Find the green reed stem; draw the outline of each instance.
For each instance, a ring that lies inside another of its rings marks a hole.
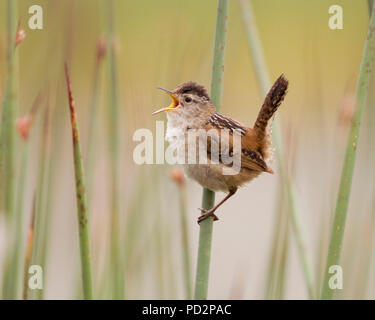
[[[374,0],[368,0],[368,9],[370,16],[371,14],[372,8]]]
[[[211,83],[211,98],[218,111],[221,105],[224,68],[224,61],[227,27],[227,22],[229,2],[228,0],[219,0],[218,3],[214,49],[213,68]],[[210,263],[213,226],[213,218],[209,217],[200,223],[200,228],[198,256],[194,299],[207,299]],[[202,207],[205,209],[210,209],[214,206],[215,200],[215,193],[208,189],[204,188],[203,190]]]
[[[31,263],[35,265],[40,265],[46,271],[46,267],[43,262],[43,249],[48,239],[45,232],[46,232],[45,224],[46,220],[46,215],[48,214],[45,209],[46,193],[46,185],[47,143],[47,135],[45,131],[46,123],[46,117],[44,117],[43,124],[44,129],[40,131],[42,131],[41,136],[41,142],[38,162],[39,168],[36,198],[36,210],[35,215],[33,253],[31,259]],[[44,290],[29,290],[28,298],[33,299],[43,299]],[[47,113],[47,109],[45,109],[45,114]]]
[[[95,178],[95,169],[97,162],[99,133],[100,124],[99,122],[100,100],[101,83],[102,67],[106,52],[106,44],[104,38],[99,38],[97,42],[93,77],[92,81],[91,96],[89,104],[90,116],[87,148],[86,155],[86,189],[89,217],[92,215],[92,200]],[[96,285],[94,295],[100,300],[99,294],[104,292],[100,289],[100,285]],[[95,277],[95,267],[94,269],[94,279]]]
[[[375,39],[374,31],[375,29],[375,6],[373,6],[365,45],[356,88],[355,109],[352,120],[347,144],[346,151],[337,200],[335,214],[333,223],[325,273],[324,280],[322,287],[321,299],[332,299],[334,289],[329,288],[329,279],[333,275],[329,273],[330,266],[339,265],[347,213],[349,201],[357,147],[363,113],[366,103],[370,78],[373,66]]]
[[[46,190],[47,144],[47,139],[46,124],[48,109],[48,105],[44,112],[43,127],[41,131],[41,141],[38,160],[38,171],[37,189],[35,199],[36,203],[34,219],[32,252],[31,261],[31,265],[40,265],[45,271],[46,269],[44,255],[44,248],[46,247],[48,240],[46,226],[47,217],[48,213],[45,208],[47,188]],[[43,299],[44,295],[44,290],[33,290],[29,289],[27,293],[27,299]]]
[[[6,85],[3,104],[1,121],[0,144],[0,211],[4,211],[8,219],[13,216],[15,200],[15,161],[16,157],[15,138],[15,128],[14,124],[17,113],[18,76],[18,56],[15,43],[17,26],[16,16],[17,12],[17,0],[7,0],[7,35],[8,39],[7,64],[7,72]]]
[[[288,227],[289,225],[287,224],[283,239],[282,240],[281,254],[279,266],[279,277],[277,277],[276,289],[275,296],[276,299],[280,300],[284,299],[285,293],[286,273],[289,248],[289,239],[288,234],[289,236]]]
[[[51,178],[51,166],[52,166],[50,154],[51,135],[50,130],[50,106],[48,101],[44,114],[42,134],[42,143],[40,163],[40,177],[39,196],[39,200],[37,203],[37,211],[36,216],[41,219],[42,223],[41,223],[38,236],[40,241],[37,250],[39,263],[46,271],[46,264],[50,239],[51,220],[52,212],[48,207],[52,195],[50,182]],[[45,290],[42,290],[38,292],[39,294],[39,299],[43,299]]]
[[[118,95],[118,84],[116,50],[115,44],[114,27],[113,0],[109,0],[108,5],[107,29],[108,35],[108,46],[109,90],[109,131],[109,139],[112,183],[111,198],[112,211],[111,209],[111,260],[110,258],[112,283],[114,298],[121,299],[124,297],[125,281],[123,254],[120,250],[120,228],[119,205],[119,118]]]
[[[304,276],[310,299],[314,299],[314,292],[312,274],[305,245],[305,241],[301,227],[300,216],[296,210],[295,197],[295,192],[293,184],[287,172],[286,165],[284,162],[281,133],[278,121],[275,119],[273,127],[273,140],[276,151],[276,156],[279,167],[281,180],[285,189],[291,218],[291,221],[297,244],[298,251],[303,270]],[[240,5],[248,42],[250,54],[253,62],[254,68],[258,81],[260,84],[261,93],[264,97],[271,86],[269,75],[263,53],[261,43],[259,39],[256,25],[253,10],[248,0],[239,0]]]
[[[182,240],[183,258],[183,262],[185,278],[185,293],[187,301],[192,299],[192,283],[191,264],[190,257],[189,238],[189,234],[187,220],[186,196],[186,192],[184,182],[181,182],[178,187],[179,189],[181,221]]]
[[[17,236],[16,231],[17,218],[15,210],[16,172],[15,166],[16,162],[16,139],[15,121],[17,114],[18,76],[18,54],[16,48],[16,44],[17,24],[16,20],[17,10],[17,1],[7,0],[7,34],[8,40],[6,77],[4,98],[1,117],[0,132],[0,213],[5,213],[6,220],[9,233],[9,249],[6,253],[6,260],[2,292],[5,299],[14,299],[16,292],[12,282],[16,276],[16,271],[13,264],[16,257],[13,251],[14,242]]]
[[[65,72],[68,92],[70,111],[72,130],[75,175],[76,189],[77,203],[78,221],[80,245],[83,289],[84,299],[93,299],[92,288],[92,276],[90,244],[90,230],[87,212],[86,196],[82,160],[81,155],[81,151],[77,121],[77,117],[74,100],[72,94],[71,85],[67,66],[65,63]]]
[[[24,263],[23,284],[23,291],[22,296],[24,300],[28,300],[29,298],[29,290],[28,285],[29,275],[28,271],[31,264],[31,259],[33,254],[34,234],[35,221],[36,207],[36,197],[34,193],[32,208],[31,217],[28,229],[27,239],[25,247],[26,247],[25,254]]]
[[[97,44],[95,64],[94,67],[93,83],[92,88],[90,104],[90,119],[88,139],[87,160],[87,189],[88,201],[89,205],[92,194],[92,190],[94,177],[94,170],[96,162],[98,135],[98,117],[100,97],[99,95],[100,89],[101,70],[103,59],[105,55],[105,45],[103,40],[99,39]]]
[[[272,299],[279,299],[276,292],[279,287],[281,292],[282,286],[281,284],[285,278],[285,274],[281,272],[285,270],[284,266],[286,261],[283,261],[284,255],[282,254],[288,250],[288,225],[287,206],[285,197],[285,193],[283,192],[283,188],[279,187],[279,196],[277,208],[276,212],[277,212],[276,222],[274,228],[274,233],[272,243],[270,258],[268,265],[266,295],[265,295],[267,300]]]
[[[12,256],[10,265],[11,269],[11,275],[6,277],[6,281],[10,280],[10,284],[6,286],[8,289],[4,290],[8,293],[3,297],[7,300],[7,296],[11,299],[20,299],[20,283],[21,275],[23,270],[22,265],[22,259],[24,255],[24,242],[25,244],[24,236],[25,232],[23,226],[24,207],[25,201],[25,187],[24,187],[27,182],[26,178],[27,176],[29,147],[30,143],[26,140],[22,148],[23,148],[21,156],[21,170],[19,180],[19,190],[17,196],[16,214],[14,224],[15,229],[14,230],[16,241],[13,245]]]
[[[375,244],[375,237],[374,239],[375,231],[375,194],[373,193],[371,211],[370,216],[365,222],[365,229],[368,230],[368,237],[364,236],[362,248],[362,254],[364,257],[365,262],[364,265],[365,272],[361,272],[363,282],[361,290],[358,292],[362,295],[361,299],[366,298],[364,294],[368,291],[367,288],[371,286],[368,280],[371,276],[370,274],[372,265],[371,263],[372,255],[367,254],[374,248]],[[375,127],[375,94],[374,90],[375,86],[374,79],[375,81],[375,75],[373,72],[370,77],[369,94],[367,102],[368,107],[368,116],[371,120],[367,122],[368,129],[367,132],[368,135],[367,140],[369,143],[369,147],[372,149],[371,156],[372,163],[375,159],[375,152],[374,148],[371,148],[372,142],[372,138],[375,133],[374,129]],[[371,7],[369,6],[369,18],[371,18]],[[369,0],[369,4],[373,4],[374,0]],[[375,181],[375,176],[374,175],[372,181]],[[374,186],[373,187],[373,192],[375,191]]]
[[[24,220],[25,192],[28,180],[28,158],[30,146],[30,133],[35,116],[35,114],[41,102],[41,94],[39,94],[35,100],[31,109],[28,115],[20,119],[20,124],[18,129],[22,142],[21,166],[18,184],[17,199],[14,219],[12,219],[12,226],[11,230],[13,239],[14,239],[10,250],[10,264],[7,265],[8,269],[5,277],[4,298],[9,299],[17,299],[21,298],[21,289],[20,282],[23,271],[23,263],[25,239]]]

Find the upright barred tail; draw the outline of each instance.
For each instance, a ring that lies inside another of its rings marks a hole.
[[[287,92],[288,84],[288,80],[282,74],[276,81],[268,93],[263,104],[256,121],[254,125],[254,128],[257,134],[259,140],[263,139],[267,132],[267,126],[269,121],[280,105],[284,98]]]

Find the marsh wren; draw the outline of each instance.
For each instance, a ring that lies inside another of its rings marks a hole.
[[[282,74],[275,82],[265,98],[253,128],[248,127],[217,112],[205,88],[198,84],[190,81],[182,84],[172,91],[160,88],[170,96],[172,103],[167,107],[154,112],[155,114],[166,111],[168,120],[166,136],[166,140],[177,148],[182,147],[187,151],[186,144],[186,136],[189,131],[201,129],[205,132],[215,128],[221,136],[225,130],[230,136],[227,150],[231,156],[234,152],[235,135],[240,137],[240,146],[238,153],[240,160],[240,169],[232,174],[223,174],[223,168],[227,168],[228,164],[219,157],[219,162],[211,162],[212,155],[209,148],[213,141],[208,138],[206,151],[208,162],[204,163],[183,164],[187,176],[197,181],[200,185],[213,191],[222,191],[228,193],[226,197],[210,210],[201,209],[203,213],[198,219],[198,223],[211,216],[218,221],[215,211],[227,200],[236,193],[237,189],[252,180],[263,172],[273,173],[270,165],[273,155],[271,133],[272,117],[285,97],[288,86],[288,81]],[[219,141],[219,149],[223,146]]]

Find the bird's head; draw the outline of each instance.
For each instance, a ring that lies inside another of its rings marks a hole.
[[[172,100],[171,104],[168,107],[157,110],[153,114],[160,113],[166,111],[168,116],[174,118],[176,117],[185,119],[187,121],[195,121],[199,122],[200,119],[204,120],[210,118],[215,111],[215,108],[205,88],[201,85],[190,81],[182,84],[172,91],[158,87],[168,94]]]

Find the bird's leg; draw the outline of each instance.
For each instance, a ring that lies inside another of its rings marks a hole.
[[[198,219],[198,224],[202,221],[206,219],[211,216],[212,217],[214,218],[214,221],[219,220],[219,219],[214,213],[220,206],[236,193],[237,189],[238,188],[232,188],[234,189],[230,189],[229,192],[225,198],[221,201],[214,207],[212,209],[208,210],[201,208],[200,209],[204,214],[200,215]]]

